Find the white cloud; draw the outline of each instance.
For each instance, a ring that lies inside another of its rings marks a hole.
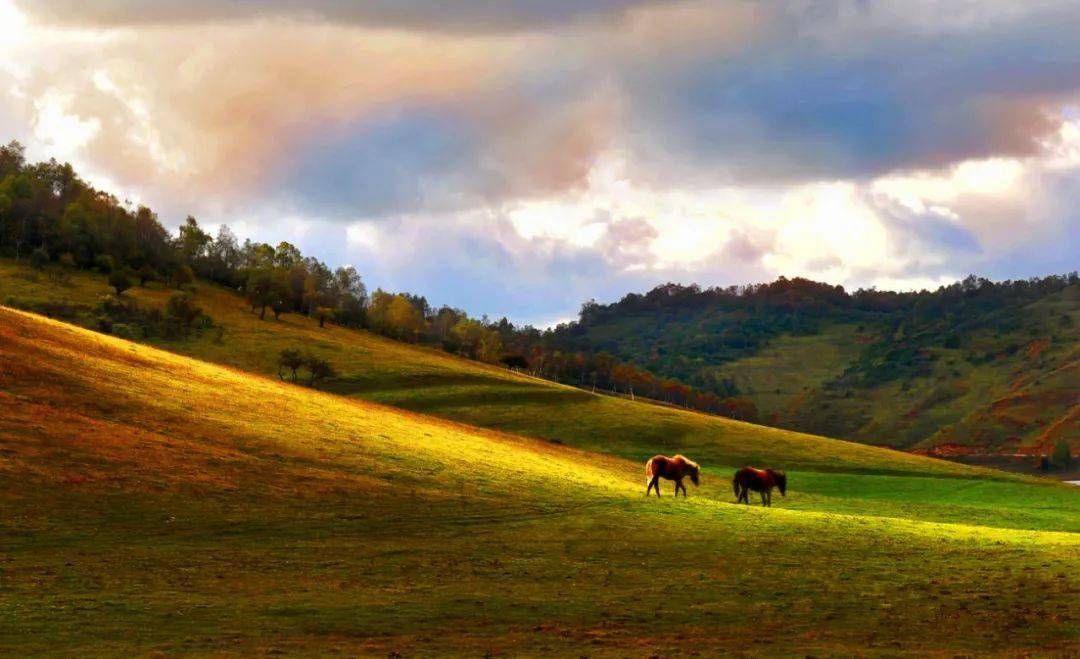
[[[33,120],[35,137],[53,151],[58,158],[70,158],[100,133],[102,123],[95,116],[85,119],[72,111],[75,99],[72,94],[49,91],[34,102],[36,114]]]

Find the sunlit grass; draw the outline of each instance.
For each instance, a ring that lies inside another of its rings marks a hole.
[[[641,462],[473,427],[278,382],[10,311],[0,312],[0,651],[75,654],[282,652],[629,655],[747,651],[757,654],[1032,651],[1063,652],[1077,647],[1078,537],[1078,493],[1060,486],[972,478],[965,469],[923,477],[910,473],[927,460],[738,424],[605,398],[576,420],[639,409],[661,429],[724,428],[715,447],[688,434],[670,438],[722,456],[745,444],[778,457],[785,451],[833,451],[838,471],[793,472],[794,489],[772,509],[733,505],[726,472],[715,466],[689,500],[645,499]],[[635,454],[651,439],[628,437],[613,453]],[[521,425],[519,412],[497,419],[488,403],[487,421]],[[579,437],[597,432],[614,417],[600,416]],[[895,457],[894,476],[876,473],[887,457]],[[537,435],[566,426],[537,419]],[[460,362],[432,353],[432,364]]]

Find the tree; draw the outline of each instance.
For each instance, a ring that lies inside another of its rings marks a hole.
[[[134,275],[130,269],[125,267],[120,269],[114,270],[109,274],[108,281],[109,285],[116,290],[117,296],[120,296],[134,285]]]
[[[291,373],[292,382],[297,382],[297,372],[305,363],[305,357],[301,355],[300,351],[295,349],[285,349],[280,352],[278,360],[278,374],[280,379],[284,380],[282,369],[289,369]]]
[[[26,166],[25,155],[25,147],[17,141],[12,141],[5,145],[0,147],[0,181],[8,176],[17,174],[24,170]]]
[[[139,280],[140,285],[144,286],[149,282],[156,281],[158,278],[158,272],[150,265],[145,263],[140,266],[136,274]]]
[[[185,263],[181,263],[173,269],[171,276],[173,286],[180,289],[192,287],[195,282],[195,277],[191,267]]]
[[[94,267],[99,271],[105,274],[108,274],[114,271],[116,267],[115,261],[111,255],[107,254],[99,254],[94,257]]]
[[[414,342],[417,341],[424,326],[424,318],[414,304],[405,296],[400,294],[394,296],[390,304],[387,315],[387,320],[395,336],[400,339]]]
[[[495,363],[498,359],[502,351],[503,345],[500,335],[495,331],[489,328],[485,328],[476,357],[478,360],[490,363]]]
[[[375,332],[398,339],[416,341],[424,325],[424,320],[415,307],[404,295],[394,294],[378,289],[372,295],[370,304],[367,311],[367,315],[369,327]]]
[[[465,317],[462,317],[451,330],[451,334],[459,349],[460,353],[471,358],[478,358],[487,330],[479,321]]]
[[[72,272],[77,268],[77,264],[72,253],[62,253],[58,259],[58,268],[55,276],[58,281],[65,282],[69,280]]]
[[[170,296],[165,308],[165,318],[180,330],[180,334],[185,334],[193,328],[197,322],[203,315],[202,309],[196,304],[190,294],[183,292],[175,292]]]
[[[202,230],[194,217],[188,216],[179,230],[178,245],[181,253],[188,264],[192,266],[205,257],[207,248],[212,240],[211,236]]]
[[[1059,469],[1067,471],[1072,468],[1073,460],[1069,443],[1065,438],[1061,438],[1056,442],[1051,459],[1052,464]]]
[[[276,314],[280,313],[280,309],[286,298],[288,289],[281,272],[270,268],[264,268],[251,273],[247,282],[246,293],[248,299],[252,306],[253,312],[257,307],[260,311],[259,319],[265,319],[265,312],[268,307],[274,309]]]
[[[362,326],[367,319],[365,314],[368,303],[366,288],[354,266],[344,266],[337,269],[334,273],[334,286],[337,308],[335,316],[338,323],[348,326]]]
[[[283,241],[273,250],[274,256],[274,266],[282,270],[289,270],[294,265],[302,261],[302,255],[297,247],[287,242]]]
[[[327,361],[309,354],[304,360],[304,365],[307,369],[309,373],[308,385],[313,386],[318,382],[336,376],[336,371],[328,361]]]

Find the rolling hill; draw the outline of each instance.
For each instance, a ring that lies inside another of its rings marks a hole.
[[[156,345],[177,353],[263,375],[275,375],[277,355],[284,348],[304,348],[333,363],[340,375],[324,386],[332,392],[433,415],[479,427],[517,434],[642,462],[657,452],[683,452],[713,469],[728,470],[747,464],[773,465],[795,473],[802,496],[790,505],[847,513],[893,515],[899,495],[905,507],[919,509],[920,519],[984,522],[988,515],[1007,525],[1037,528],[1036,518],[1059,515],[1059,511],[1032,506],[1026,495],[991,496],[992,505],[968,509],[952,498],[951,485],[938,476],[1012,478],[1006,475],[847,442],[828,441],[824,450],[821,438],[694,413],[686,410],[591,393],[446,354],[441,351],[389,340],[366,332],[331,326],[320,328],[315,320],[294,314],[262,321],[235,292],[203,283],[194,296],[222,332],[210,331],[183,339],[151,339]],[[81,272],[62,285],[42,274],[0,260],[0,297],[18,306],[50,310],[94,326],[95,306],[108,290],[103,277]],[[145,287],[125,293],[147,308],[164,306],[172,291],[157,287]],[[864,480],[866,473],[893,476],[892,480]]]
[[[1080,393],[1074,371],[1080,362],[1080,285],[1073,276],[998,283],[972,278],[934,292],[901,294],[868,290],[849,294],[836,287],[800,280],[784,280],[739,291],[664,285],[645,295],[632,294],[612,305],[585,305],[579,322],[558,329],[552,342],[566,350],[605,351],[666,377],[676,377],[701,387],[717,382],[756,403],[762,422],[782,427],[905,449],[1045,454],[1062,438],[1080,453]]]
[[[711,441],[686,438],[709,455],[702,487],[687,500],[644,498],[641,462],[477,427],[284,383],[7,309],[0,309],[0,576],[0,649],[16,654],[273,653],[653,654],[732,651],[759,653],[1066,652],[1080,647],[1077,610],[1080,490],[878,449],[605,398],[661,425],[677,423],[664,414],[701,418],[713,431]],[[797,463],[788,497],[771,509],[733,505],[725,470],[748,452]],[[429,353],[429,373],[479,378],[476,364]],[[381,362],[397,359],[384,373],[400,373],[407,355],[388,353]],[[373,352],[401,346],[360,334]],[[513,376],[491,371],[490,393]],[[570,417],[584,410],[567,398],[561,410]],[[611,452],[633,454],[637,438]],[[421,357],[404,371],[415,377]],[[390,376],[385,393],[402,383]]]

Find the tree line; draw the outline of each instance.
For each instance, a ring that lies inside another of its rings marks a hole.
[[[174,238],[150,208],[143,206],[133,207],[81,180],[70,165],[52,160],[34,164],[26,162],[24,146],[14,142],[0,148],[0,254],[41,264],[54,263],[70,268],[93,269],[105,274],[119,294],[136,283],[160,282],[183,290],[199,277],[243,292],[259,315],[300,312],[351,327],[363,327],[366,290],[358,273],[351,266],[332,269],[318,259],[303,256],[295,246],[283,241],[276,246],[245,240],[242,244],[228,227],[222,224],[215,237],[204,231],[193,217],[188,217]]]
[[[646,396],[706,411],[751,419],[757,414],[747,402],[696,390],[673,379],[665,379],[602,352],[565,349],[554,332],[515,326],[505,319],[496,322],[471,317],[463,310],[445,306],[433,308],[423,296],[377,290],[369,295],[361,276],[352,265],[333,269],[285,241],[276,245],[239,239],[225,224],[212,236],[192,217],[187,217],[174,237],[149,207],[128,204],[82,180],[69,164],[55,161],[28,163],[23,145],[13,142],[0,147],[0,255],[27,261],[60,277],[75,269],[93,270],[105,275],[117,298],[103,302],[97,322],[100,329],[134,338],[153,335],[183,336],[192,328],[213,326],[187,293],[200,278],[241,292],[261,319],[297,312],[317,319],[321,327],[327,323],[368,330],[398,340],[437,346],[449,352],[579,386],[637,396]],[[122,295],[133,286],[156,283],[178,289],[164,313],[142,309]],[[331,376],[333,368],[308,355],[287,354],[279,356],[280,375],[298,379],[302,369],[309,384]]]
[[[774,282],[754,285],[706,288],[667,283],[644,294],[632,293],[607,306],[591,301],[583,305],[578,320],[556,328],[550,342],[565,351],[607,352],[626,362],[644,365],[659,377],[671,378],[723,396],[737,394],[737,389],[723,374],[723,363],[751,356],[780,335],[813,335],[830,323],[855,324],[866,347],[836,385],[872,385],[927,373],[937,347],[962,350],[966,359],[976,363],[994,358],[999,352],[1019,349],[1022,345],[980,345],[972,330],[988,328],[1004,338],[1024,323],[1023,307],[1080,282],[1076,272],[1022,280],[996,282],[973,276],[932,291],[893,292],[866,288],[848,292],[844,288],[800,278],[779,278]],[[1072,323],[1067,314],[1059,322]]]

